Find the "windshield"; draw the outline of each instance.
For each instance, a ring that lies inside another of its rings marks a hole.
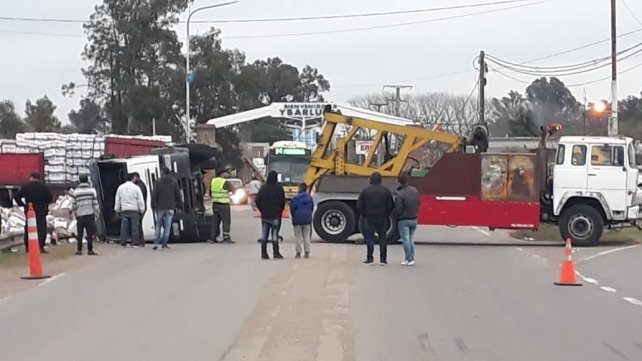
[[[275,170],[278,174],[278,178],[279,182],[290,183],[300,183],[304,181],[305,175],[308,168],[308,163],[299,160],[295,161],[291,159],[287,160],[273,160],[269,165],[269,171]]]
[[[228,183],[229,182],[236,188],[242,187],[243,185],[242,181],[238,179],[228,179]]]

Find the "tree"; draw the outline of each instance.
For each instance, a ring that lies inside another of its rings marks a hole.
[[[176,105],[184,107],[184,102],[179,100],[184,97],[184,72],[181,45],[173,28],[178,22],[178,15],[187,8],[188,0],[162,0],[156,1],[120,0],[103,0],[102,4],[97,6],[88,23],[83,26],[89,39],[82,56],[91,64],[83,71],[88,80],[91,98],[106,105],[106,113],[111,123],[113,132],[120,134],[140,133],[151,134],[152,128],[152,118],[157,120],[157,129],[161,132],[178,136],[182,133],[182,127],[174,109]]]
[[[55,132],[60,130],[61,124],[57,117],[54,114],[56,107],[46,95],[41,98],[37,99],[35,105],[29,100],[26,101],[25,110],[26,115],[25,120],[29,130],[36,132]]]
[[[530,104],[519,92],[511,90],[508,95],[500,99],[494,98],[491,101],[490,132],[492,136],[538,136],[539,132],[539,128],[534,119]]]
[[[23,132],[25,129],[25,125],[18,115],[15,110],[15,106],[12,101],[6,100],[0,101],[0,138],[7,138],[14,139],[17,133]]]
[[[73,125],[76,131],[80,133],[104,134],[108,129],[108,121],[104,114],[103,110],[99,104],[88,98],[85,98],[80,101],[80,108],[78,111],[72,110],[68,115],[70,121]]]
[[[639,98],[634,96],[629,96],[619,102],[619,110],[618,114],[619,124],[619,130],[621,134],[629,136],[639,140],[642,139],[642,92]]]
[[[545,126],[552,123],[559,123],[563,125],[565,129],[575,127],[581,118],[582,106],[576,99],[562,81],[554,77],[548,79],[543,77],[533,81],[526,89],[526,98],[531,104],[535,123],[539,126]]]
[[[302,101],[309,102],[323,102],[324,99],[321,93],[330,90],[330,83],[323,75],[319,73],[318,69],[314,68],[307,64],[302,70],[300,76],[302,95]]]

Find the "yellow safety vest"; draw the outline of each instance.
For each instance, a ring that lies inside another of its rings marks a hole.
[[[218,203],[229,204],[229,192],[223,188],[226,181],[226,179],[220,177],[212,178],[211,189],[211,197],[213,203]]]

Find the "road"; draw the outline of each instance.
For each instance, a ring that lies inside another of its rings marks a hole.
[[[283,247],[287,260],[261,262],[257,243],[258,223],[246,209],[236,208],[233,215],[235,245],[186,244],[173,246],[168,253],[146,249],[117,249],[92,264],[0,302],[0,360],[274,360],[583,360],[642,360],[642,306],[634,301],[642,299],[642,288],[638,276],[642,271],[642,247],[632,244],[614,244],[575,252],[577,267],[584,279],[584,287],[554,287],[563,253],[560,247],[510,241],[505,235],[476,229],[422,228],[416,237],[425,243],[417,247],[417,267],[401,267],[402,249],[397,245],[391,247],[388,266],[363,266],[364,245],[313,243],[312,259],[293,259],[293,244],[287,240]],[[291,229],[285,221],[284,235],[291,240]]]

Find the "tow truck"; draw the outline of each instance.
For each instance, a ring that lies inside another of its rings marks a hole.
[[[491,229],[516,229],[537,230],[543,222],[558,225],[562,239],[570,238],[578,246],[596,246],[605,229],[642,225],[641,203],[633,139],[623,137],[561,136],[556,149],[546,149],[547,139],[562,128],[555,124],[542,130],[540,145],[537,149],[522,153],[485,153],[488,146],[485,129],[476,127],[470,141],[456,135],[410,126],[392,125],[361,118],[347,116],[327,111],[324,115],[324,126],[305,178],[314,195],[316,206],[313,218],[314,231],[325,241],[342,242],[361,230],[356,203],[359,193],[368,183],[367,176],[376,171],[382,174],[385,187],[395,190],[395,177],[402,172],[411,172],[409,183],[419,190],[422,199],[417,223],[424,225],[475,226]],[[347,147],[356,135],[364,132],[375,133],[373,144],[364,160],[355,162],[348,157]],[[395,220],[390,219],[389,240],[397,240]],[[390,154],[390,144],[394,138],[397,143],[397,154]],[[472,153],[465,153],[470,144],[476,150]],[[381,162],[375,162],[375,158],[383,158]]]

